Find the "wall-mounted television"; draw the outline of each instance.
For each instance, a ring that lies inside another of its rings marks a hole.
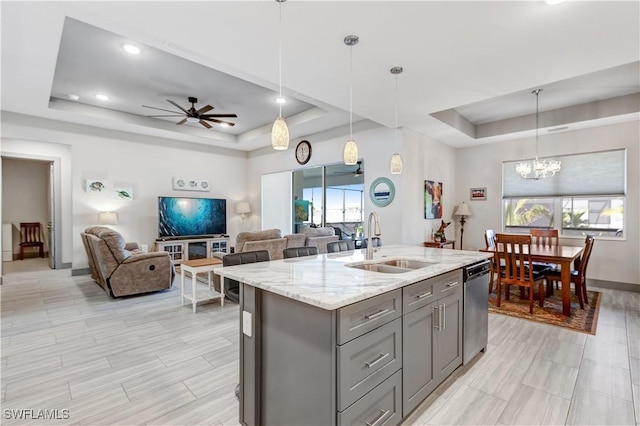
[[[158,231],[159,237],[189,237],[226,234],[226,199],[220,199],[175,197],[158,197],[158,204],[159,218]]]

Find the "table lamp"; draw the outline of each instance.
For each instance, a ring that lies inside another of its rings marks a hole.
[[[101,212],[98,216],[98,220],[99,224],[104,225],[117,225],[118,223],[118,218],[117,213],[113,212]]]
[[[249,202],[244,201],[242,202],[237,202],[235,206],[235,210],[236,214],[240,214],[243,218],[244,220],[245,215],[250,213],[251,212],[251,208]]]
[[[463,247],[463,239],[464,225],[466,222],[466,217],[472,216],[472,214],[468,206],[463,201],[456,209],[453,215],[456,216],[460,216],[461,233],[461,237],[460,248],[462,251]]]

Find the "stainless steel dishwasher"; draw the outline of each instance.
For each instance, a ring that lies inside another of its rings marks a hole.
[[[488,339],[488,291],[490,267],[490,261],[487,260],[465,267],[463,272],[464,280],[464,287],[463,298],[464,308],[463,351],[463,364],[467,364],[470,361],[481,351],[485,352]]]

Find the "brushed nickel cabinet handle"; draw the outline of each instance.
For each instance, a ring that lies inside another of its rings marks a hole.
[[[430,290],[429,292],[425,292],[417,294],[416,297],[418,299],[422,299],[424,298],[432,295],[432,293]]]
[[[365,365],[368,367],[366,368],[371,368],[386,358],[391,354],[389,353],[380,353],[377,359],[373,361],[369,362],[365,362]]]
[[[437,312],[437,316],[434,315],[434,324],[433,328],[439,330],[440,330],[440,306],[438,305],[436,306],[434,306],[434,308]]]
[[[380,413],[381,412],[379,416],[372,422],[366,422],[365,424],[368,426],[376,426],[389,414],[390,410],[385,410],[379,409]]]
[[[453,281],[446,284],[447,289],[448,288],[451,288],[456,286],[459,285],[459,281]]]
[[[368,315],[364,315],[367,320],[373,320],[389,312],[389,309],[385,309],[372,314]]]

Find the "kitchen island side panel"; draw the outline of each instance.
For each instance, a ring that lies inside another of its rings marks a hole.
[[[261,293],[259,298],[261,314],[259,320],[262,364],[260,368],[261,378],[260,425],[332,425],[336,423],[336,361],[335,357],[336,337],[336,319],[335,311],[329,311],[303,303],[266,291],[257,290]]]

